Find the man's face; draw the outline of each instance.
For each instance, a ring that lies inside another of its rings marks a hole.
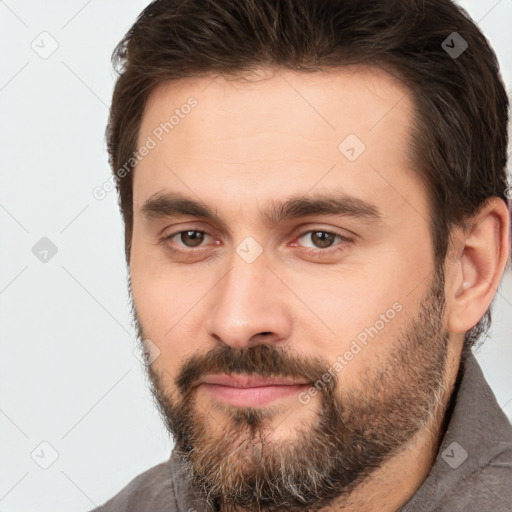
[[[443,272],[435,273],[426,193],[407,157],[412,104],[407,88],[381,71],[345,69],[333,72],[300,74],[284,71],[250,82],[228,80],[221,76],[189,79],[162,85],[151,94],[144,112],[137,146],[150,148],[135,169],[133,189],[134,222],[130,266],[130,283],[137,331],[159,355],[148,368],[155,397],[167,424],[197,483],[214,500],[247,508],[301,510],[305,506],[323,506],[352,489],[409,442],[439,413],[449,339],[443,322],[444,292]],[[190,208],[193,201],[214,215]]]

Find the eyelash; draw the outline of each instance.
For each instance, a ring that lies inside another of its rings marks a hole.
[[[323,249],[316,249],[304,247],[300,247],[302,252],[310,256],[314,256],[331,255],[338,251],[343,251],[347,243],[353,242],[353,240],[336,232],[319,229],[313,229],[301,233],[296,239],[300,239],[308,234],[315,233],[321,233],[335,236],[340,239],[340,243],[332,245],[333,246]],[[194,248],[190,248],[183,250],[175,248],[166,243],[178,235],[188,232],[200,233],[209,236],[206,232],[199,230],[187,229],[175,232],[160,239],[160,243],[165,245],[168,250],[174,253],[184,254],[189,253],[199,252],[202,246],[200,246],[196,249]]]

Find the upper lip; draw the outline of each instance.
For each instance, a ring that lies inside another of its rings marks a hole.
[[[210,375],[202,379],[200,383],[224,385],[239,388],[249,388],[276,385],[291,385],[308,384],[309,382],[298,378],[294,380],[289,378],[275,377],[265,377],[250,375]]]

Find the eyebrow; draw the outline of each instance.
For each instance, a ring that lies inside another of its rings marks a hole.
[[[382,214],[376,206],[357,197],[341,192],[334,191],[327,193],[319,193],[305,197],[303,195],[290,197],[281,202],[271,201],[268,208],[259,212],[260,219],[265,223],[272,226],[284,220],[319,215],[347,216],[372,222],[382,219]],[[141,212],[148,219],[155,219],[179,216],[191,216],[214,222],[225,228],[225,222],[209,207],[205,203],[191,199],[177,192],[161,192],[153,195],[146,200],[141,208]]]

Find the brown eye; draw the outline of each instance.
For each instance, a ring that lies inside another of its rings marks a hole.
[[[336,236],[330,233],[321,231],[311,232],[311,240],[317,247],[322,248],[326,248],[331,246]]]
[[[314,258],[318,258],[331,257],[344,251],[353,244],[353,239],[347,237],[336,232],[327,231],[316,229],[318,230],[310,230],[302,233],[297,242],[291,244],[294,246],[299,246],[302,253]]]
[[[334,243],[336,239],[344,240],[344,237],[335,233],[324,231],[309,231],[303,234],[300,238],[313,244],[313,247],[309,246],[309,248],[323,249],[327,249],[331,247]],[[308,247],[307,245],[304,247]]]
[[[183,231],[179,233],[180,237],[180,241],[187,247],[195,247],[199,246],[204,239],[205,232],[198,231],[192,230],[190,231]]]

